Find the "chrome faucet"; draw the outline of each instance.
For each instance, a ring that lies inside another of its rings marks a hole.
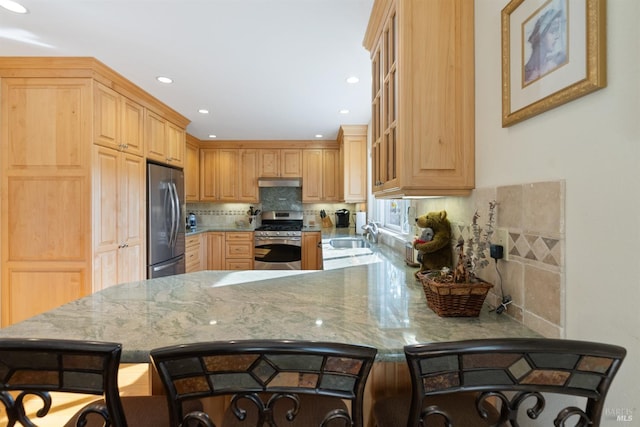
[[[378,243],[379,231],[378,225],[375,221],[369,220],[367,224],[362,226],[362,228],[364,231],[364,236],[365,236],[367,240],[371,241],[374,243]]]

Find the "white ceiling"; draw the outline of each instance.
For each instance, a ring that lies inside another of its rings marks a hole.
[[[367,124],[370,120],[370,97],[371,79],[369,53],[363,48],[362,43],[373,0],[19,0],[30,12],[22,16],[0,8],[0,56],[90,56],[96,58],[191,120],[186,131],[205,141],[211,133],[217,135],[217,140],[268,140],[272,139],[311,140],[321,133],[324,139],[335,139],[340,124]],[[174,84],[164,85],[154,80],[159,74],[173,78]],[[354,85],[346,84],[346,78],[353,75],[360,77],[360,82]],[[209,109],[208,116],[197,112],[200,108]],[[349,109],[349,115],[339,114],[340,109]]]

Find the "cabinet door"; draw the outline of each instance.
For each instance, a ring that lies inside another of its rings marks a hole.
[[[237,201],[238,192],[239,170],[239,149],[219,149],[218,154],[217,169],[216,174],[218,182],[218,190],[219,200],[232,202]]]
[[[121,139],[120,143],[124,146],[124,151],[140,156],[144,156],[144,107],[125,97],[121,97],[121,124],[120,129]]]
[[[166,132],[167,123],[165,119],[154,113],[147,110],[145,118],[146,132],[145,142],[146,148],[146,154],[148,158],[165,163],[167,160],[168,154],[166,150],[167,146],[167,130]]]
[[[225,254],[224,250],[225,240],[225,232],[209,232],[207,235],[207,269],[212,270],[225,270]]]
[[[145,175],[145,159],[125,152],[120,155],[118,177],[119,184],[118,199],[118,231],[120,247],[118,254],[118,283],[122,283],[146,279],[145,265],[146,257],[145,245],[146,213],[145,202],[146,198]]]
[[[322,177],[323,154],[321,149],[305,149],[303,152],[303,179],[302,196],[303,202],[314,202],[322,200]]]
[[[145,194],[145,163],[143,158],[134,155],[96,146],[94,153],[94,186],[93,199],[94,247],[93,290],[97,291],[121,283],[145,279],[145,237],[146,211],[144,206]]]
[[[344,126],[340,128],[348,133],[342,135],[341,144],[341,155],[342,159],[341,170],[343,174],[343,193],[342,201],[349,203],[355,203],[366,202],[367,194],[366,176],[367,170],[367,126]]]
[[[185,146],[185,130],[169,122],[167,122],[167,160],[170,165],[180,167],[184,166]]]
[[[302,149],[282,149],[280,157],[280,176],[285,177],[302,177]]]
[[[304,232],[302,242],[302,257],[301,264],[303,270],[319,270],[323,269],[321,239],[321,232]]]
[[[115,150],[101,147],[95,147],[93,158],[93,165],[94,169],[93,176],[93,251],[94,255],[93,264],[93,292],[98,291],[118,283],[118,252],[120,247],[118,229],[118,193],[119,189],[118,174],[119,152]]]
[[[340,154],[338,149],[323,149],[322,178],[322,201],[340,201],[340,188],[342,184],[342,174],[340,166]]]
[[[259,149],[259,164],[258,166],[259,170],[258,177],[276,177],[280,176],[280,149]]]
[[[199,174],[200,167],[199,160],[199,148],[197,144],[190,141],[189,135],[186,144],[184,173],[185,179],[185,200],[188,202],[198,202],[200,197],[199,190],[200,177]]]
[[[119,134],[120,116],[120,95],[114,91],[100,84],[96,84],[94,88],[94,143],[115,149],[119,149],[120,139]]]
[[[259,198],[257,181],[258,175],[258,150],[252,149],[241,149],[239,152],[238,195],[237,200],[242,202],[257,203]]]
[[[218,192],[218,181],[216,173],[217,169],[218,149],[201,149],[200,152],[200,201],[217,201],[219,197]]]

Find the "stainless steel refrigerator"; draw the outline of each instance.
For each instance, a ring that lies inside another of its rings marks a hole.
[[[147,211],[147,275],[149,279],[185,273],[185,236],[184,175],[182,170],[156,164],[149,163],[147,167],[147,198],[148,202]]]

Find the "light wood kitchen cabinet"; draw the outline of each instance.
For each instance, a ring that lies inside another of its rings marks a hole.
[[[322,241],[321,232],[302,232],[302,245],[301,266],[302,270],[323,270],[323,264]]]
[[[303,173],[302,202],[324,202],[339,201],[341,192],[340,187],[342,183],[342,174],[340,170],[340,154],[339,149],[303,149]]]
[[[158,114],[148,110],[147,109],[145,117],[146,131],[145,135],[146,153],[147,157],[152,160],[178,167],[184,167],[185,145],[185,133],[184,129],[170,122]]]
[[[210,270],[253,270],[253,251],[254,242],[253,237],[253,232],[239,232],[210,232],[206,233],[207,245],[207,268]]]
[[[230,148],[215,149],[205,148],[200,150],[200,200],[216,202],[257,202],[258,198],[257,175],[256,177],[257,155],[256,150],[249,150]]]
[[[344,125],[340,127],[338,135],[338,142],[340,145],[340,168],[342,172],[343,180],[342,195],[341,199],[345,202],[350,203],[360,203],[367,202],[367,125]]]
[[[140,156],[144,156],[144,107],[119,94],[113,90],[97,82],[94,87],[94,143],[100,145]]]
[[[82,297],[112,284],[146,278],[145,228],[146,222],[145,188],[146,112],[155,110],[183,132],[188,120],[94,58],[32,57],[0,57],[0,64],[0,180],[0,224],[1,310],[2,326],[9,325]]]
[[[239,149],[239,167],[237,173],[238,187],[237,202],[256,203],[259,201],[259,193],[257,181],[258,179],[258,150],[254,149]]]
[[[258,177],[302,177],[302,149],[260,149],[259,154]]]
[[[185,157],[184,175],[185,181],[185,198],[186,202],[195,202],[199,201],[200,195],[199,189],[200,181],[200,176],[199,143],[197,139],[189,134],[186,134]]]
[[[3,125],[0,133],[1,189],[0,193],[2,209],[1,217],[2,295],[2,326],[7,326],[91,293],[91,144],[92,102],[92,80],[85,78],[13,78],[0,75],[0,121]]]
[[[94,253],[93,272],[93,292],[121,283],[146,279],[145,262],[145,235],[146,219],[144,203],[146,193],[145,176],[145,160],[138,156],[95,145],[93,157],[93,249]]]
[[[225,270],[252,270],[254,258],[253,253],[254,243],[253,232],[225,232]]]
[[[468,195],[475,185],[474,108],[474,18],[473,3],[466,0],[375,0],[364,41],[372,59],[372,181],[374,194],[378,197]]]
[[[207,262],[207,270],[225,270],[225,232],[206,232],[207,248],[206,247]]]
[[[201,239],[204,234],[196,234],[194,235],[190,235],[185,237],[185,272],[188,273],[200,271],[202,270],[202,251]]]

